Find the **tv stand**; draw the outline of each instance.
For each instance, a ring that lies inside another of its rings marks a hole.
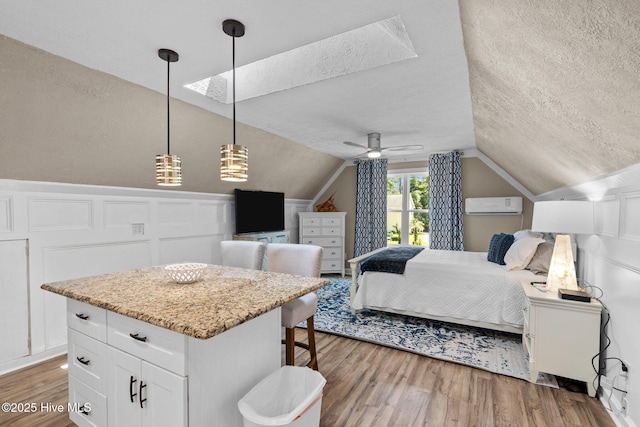
[[[285,230],[281,231],[267,232],[250,233],[234,234],[233,236],[233,240],[239,240],[258,241],[262,242],[266,244],[271,243],[290,243],[289,231]]]

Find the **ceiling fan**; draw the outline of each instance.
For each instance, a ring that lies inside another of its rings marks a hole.
[[[362,148],[366,150],[361,156],[365,155],[370,158],[375,158],[380,157],[383,151],[395,151],[414,150],[418,150],[423,149],[423,145],[409,145],[389,147],[381,147],[380,138],[380,133],[368,133],[368,142],[367,146],[348,141],[342,142],[347,145],[358,147]]]

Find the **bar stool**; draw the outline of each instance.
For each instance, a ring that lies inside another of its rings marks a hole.
[[[310,360],[307,366],[318,371],[318,366],[315,342],[314,325],[314,316],[317,306],[317,296],[314,291],[286,304],[281,307],[281,323],[285,330],[285,365],[294,365],[295,345],[308,350],[310,354]],[[322,248],[314,245],[294,244],[274,244],[267,244],[267,271],[315,277],[319,277],[322,254]],[[308,344],[295,341],[295,325],[305,320],[307,321]]]
[[[221,241],[220,243],[222,259],[222,265],[249,269],[260,270],[262,269],[265,248],[265,244],[261,242],[237,240],[232,240],[228,241]]]

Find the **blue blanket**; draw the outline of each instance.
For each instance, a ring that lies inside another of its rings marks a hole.
[[[406,262],[424,249],[423,247],[392,247],[373,255],[365,260],[360,266],[361,273],[368,271],[382,272],[398,274],[403,274],[405,270]]]

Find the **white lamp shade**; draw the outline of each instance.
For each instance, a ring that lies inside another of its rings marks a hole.
[[[587,201],[543,201],[534,203],[532,226],[532,231],[569,234],[594,234],[594,206],[593,202]]]

